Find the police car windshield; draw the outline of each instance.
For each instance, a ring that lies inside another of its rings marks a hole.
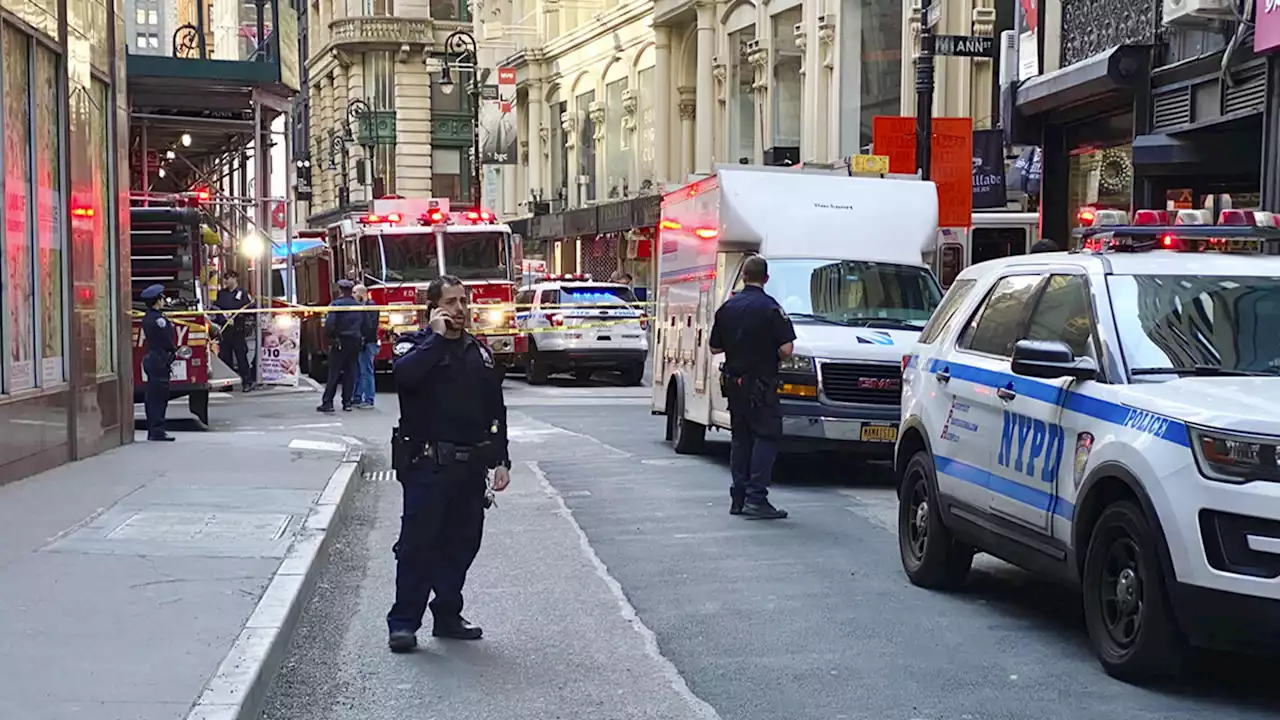
[[[587,306],[622,306],[639,302],[630,287],[620,286],[562,286],[560,296],[560,302],[564,305]]]
[[[887,263],[814,259],[778,259],[769,261],[769,278],[766,289],[792,317],[853,326],[922,329],[941,300],[941,292],[934,277],[923,268]]]
[[[1133,376],[1170,375],[1274,375],[1280,372],[1280,334],[1274,330],[1280,322],[1280,278],[1257,277],[1183,275],[1114,275],[1107,279],[1124,356]]]
[[[385,257],[385,267],[380,268],[384,260],[374,252],[375,257],[366,258],[367,264],[375,270],[370,273],[376,277],[384,277],[390,282],[426,282],[440,275],[435,238],[432,234],[401,234],[387,233],[382,236],[381,254]],[[506,276],[506,261],[505,234],[500,232],[474,232],[470,233],[449,233],[445,235],[445,262],[448,273],[463,279],[501,278]]]

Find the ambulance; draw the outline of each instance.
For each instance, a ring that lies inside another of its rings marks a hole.
[[[890,457],[897,437],[901,397],[901,359],[942,299],[942,290],[924,255],[936,247],[938,204],[935,184],[917,179],[870,178],[754,166],[719,165],[712,175],[663,196],[659,231],[651,412],[667,416],[666,436],[678,453],[696,453],[708,430],[727,430],[730,426],[727,402],[720,389],[719,372],[725,357],[711,354],[708,341],[716,310],[741,286],[740,270],[746,256],[757,253],[768,259],[770,279],[764,289],[781,304],[797,331],[793,356],[782,362],[777,390],[783,413],[783,450],[831,450],[866,456]]]

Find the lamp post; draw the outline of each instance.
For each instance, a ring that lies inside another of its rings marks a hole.
[[[347,190],[348,172],[348,162],[347,145],[344,134],[332,128],[329,132],[329,162],[328,169],[332,172],[340,172],[340,181],[337,185],[336,191],[337,195],[337,206],[343,210],[349,201],[349,194]],[[340,159],[341,166],[337,165]]]
[[[468,90],[471,101],[471,121],[473,134],[471,195],[473,207],[480,208],[482,199],[481,186],[482,180],[479,129],[481,88],[479,75],[477,42],[473,35],[465,30],[459,29],[450,34],[445,40],[445,55],[438,88],[446,95],[453,92],[454,84],[451,74],[451,66],[460,72],[466,70],[471,72]]]

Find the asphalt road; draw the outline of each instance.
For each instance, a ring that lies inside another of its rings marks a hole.
[[[635,718],[990,720],[1272,718],[1280,704],[1277,664],[1217,655],[1206,659],[1190,686],[1142,690],[1105,677],[1088,647],[1077,596],[997,561],[981,556],[965,592],[947,595],[911,587],[896,556],[895,502],[883,468],[829,464],[808,457],[783,463],[772,500],[792,513],[784,522],[753,522],[727,515],[727,445],[714,439],[705,457],[676,457],[662,440],[662,418],[650,416],[644,390],[568,383],[534,389],[513,378],[508,383],[516,480],[489,516],[485,543],[468,583],[467,616],[486,627],[486,639],[473,644],[441,643],[420,632],[423,648],[410,656],[393,656],[385,649],[385,617],[394,584],[391,552],[400,513],[399,486],[380,472],[367,477],[264,711],[263,720],[372,720],[384,718],[621,720]],[[384,409],[341,419],[361,437],[382,438],[393,417],[382,396]]]

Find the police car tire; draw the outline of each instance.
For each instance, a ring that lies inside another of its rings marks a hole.
[[[634,386],[642,384],[645,368],[644,364],[637,364],[622,368],[621,373],[622,384],[629,386]]]
[[[543,385],[547,383],[549,379],[549,368],[545,366],[545,361],[540,359],[536,348],[531,349],[526,366],[526,381],[531,385]]]
[[[1178,676],[1188,650],[1172,614],[1157,548],[1158,539],[1138,504],[1128,501],[1121,501],[1106,507],[1092,531],[1087,551],[1083,575],[1083,598],[1086,627],[1098,658],[1107,674],[1122,681],[1137,683]],[[1120,543],[1129,543],[1136,551],[1136,562],[1142,602],[1137,621],[1136,635],[1128,644],[1117,641],[1108,630],[1102,597],[1114,548]]]
[[[909,580],[916,586],[940,590],[953,589],[963,584],[971,568],[975,552],[973,548],[956,540],[942,518],[936,498],[936,478],[932,456],[922,449],[912,457],[906,466],[900,491],[898,532],[901,562]],[[925,531],[921,553],[914,542],[919,536],[912,533],[921,499],[926,500]]]

